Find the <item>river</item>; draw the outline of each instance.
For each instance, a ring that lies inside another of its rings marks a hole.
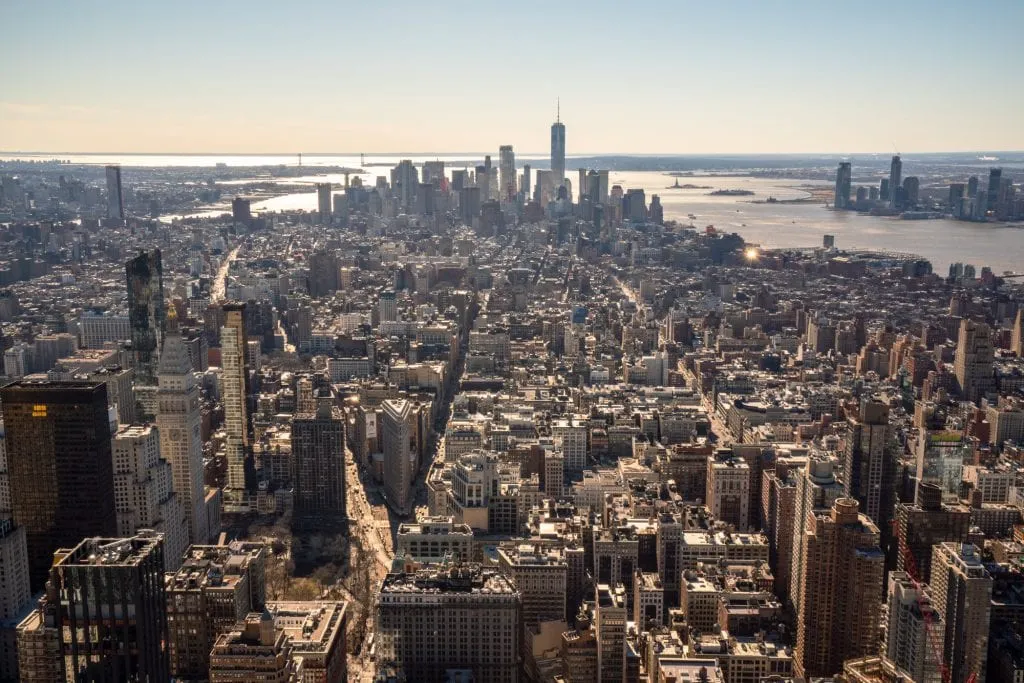
[[[1024,272],[1024,223],[975,223],[948,219],[908,220],[831,210],[818,203],[762,203],[770,196],[780,200],[808,197],[808,192],[798,188],[815,185],[829,187],[831,183],[794,179],[768,179],[737,176],[688,176],[680,179],[680,184],[704,185],[719,189],[745,189],[755,192],[753,196],[709,196],[710,189],[668,189],[675,179],[657,172],[611,172],[610,185],[643,189],[649,203],[652,195],[659,195],[666,218],[703,228],[712,224],[720,231],[737,232],[748,241],[770,248],[821,246],[824,234],[834,235],[839,248],[917,253],[931,261],[936,271],[943,275],[952,262],[971,263],[979,269],[989,265],[997,274],[1006,271]],[[340,186],[344,177],[332,175],[287,179],[287,183],[309,182],[310,191],[287,194],[253,203],[253,211],[315,210],[318,204],[313,183],[328,181]]]
[[[649,202],[652,194],[660,195],[666,218],[690,224],[689,214],[694,214],[693,224],[700,228],[713,224],[719,230],[738,232],[748,241],[772,248],[820,246],[824,234],[834,234],[838,248],[858,248],[915,253],[929,259],[938,273],[944,273],[951,262],[971,263],[979,268],[989,265],[997,274],[1007,270],[1024,272],[1024,223],[975,223],[945,219],[927,220],[906,220],[832,211],[817,203],[756,203],[770,196],[783,200],[808,196],[798,188],[811,185],[830,187],[831,182],[794,179],[772,179],[719,175],[697,175],[680,178],[680,184],[708,185],[718,189],[747,189],[756,193],[752,196],[708,196],[708,189],[668,189],[675,179],[658,172],[610,172],[610,185],[644,189]],[[309,191],[286,194],[252,203],[253,211],[316,210],[317,204],[314,183],[327,181],[340,188],[344,181],[343,174],[318,174],[317,167],[363,168],[366,172],[357,176],[371,186],[378,175],[388,176],[391,167],[405,157],[418,164],[428,160],[443,160],[448,168],[472,168],[482,161],[482,154],[375,154],[362,157],[358,154],[302,155],[302,165],[311,171],[303,177],[273,178],[260,174],[259,180],[309,185]],[[65,159],[72,163],[102,164],[119,163],[127,167],[272,167],[298,165],[298,155],[106,155],[4,154],[3,158],[44,159]],[[538,158],[538,167],[545,167],[544,154],[521,154],[517,156],[520,168],[524,159]],[[566,159],[570,181],[577,180],[572,156]],[[222,183],[226,194],[230,196],[230,187],[247,181],[231,180]],[[191,213],[190,215],[219,216],[224,210]],[[497,154],[492,154],[492,163],[497,166]],[[1006,168],[1016,168],[1020,164],[1005,164]]]

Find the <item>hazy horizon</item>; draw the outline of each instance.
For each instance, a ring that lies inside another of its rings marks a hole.
[[[435,155],[446,156],[497,156],[497,151],[492,149],[481,150],[377,151],[245,151],[231,152],[216,150],[188,151],[168,151],[164,150],[144,151],[95,150],[0,150],[0,155],[54,156],[59,155],[84,156],[218,156],[241,157],[249,156],[294,157],[301,153],[304,157],[389,156],[423,157]],[[844,152],[822,151],[788,152],[650,152],[646,153],[628,152],[585,152],[567,153],[566,158],[614,157],[661,158],[788,158],[805,159],[811,157],[883,157],[887,159],[896,153],[902,156],[932,156],[994,154],[1012,155],[1024,154],[1024,148],[1018,149],[985,149],[920,151],[915,150]],[[515,150],[516,160],[547,158],[550,152],[525,151]]]
[[[373,149],[375,154],[410,154],[409,149],[495,150],[501,143],[545,153],[559,97],[570,157],[595,148],[607,155],[891,154],[894,149],[944,153],[1024,149],[1024,93],[1010,77],[1024,64],[1024,45],[1016,31],[1024,22],[1024,2],[992,0],[981,13],[919,0],[861,3],[855,12],[841,12],[829,4],[800,0],[778,7],[740,0],[712,5],[648,0],[626,6],[610,2],[489,4],[454,1],[446,5],[405,2],[354,5],[314,0],[297,7],[268,0],[164,3],[111,0],[98,5],[65,0],[13,1],[0,4],[0,21],[8,30],[0,50],[0,148],[54,154],[75,150],[120,150],[116,154],[289,154],[288,150]]]

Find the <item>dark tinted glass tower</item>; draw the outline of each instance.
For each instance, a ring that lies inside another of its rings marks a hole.
[[[891,206],[898,208],[897,198],[898,194],[897,190],[901,188],[902,174],[902,162],[899,154],[892,157],[890,170],[889,185],[889,198]]]
[[[122,182],[121,168],[117,165],[109,165],[105,169],[107,196],[107,217],[113,219],[124,219],[124,204]]]
[[[992,168],[989,175],[987,191],[987,205],[990,209],[994,209],[998,205],[1002,168]]]
[[[168,627],[163,568],[163,543],[161,534],[128,538],[91,538],[83,540],[70,551],[55,558],[44,598],[40,604],[44,621],[52,621],[61,635],[61,648],[67,680],[112,683],[123,681],[169,681]]]
[[[295,512],[306,522],[345,518],[345,497],[344,424],[340,410],[322,402],[315,412],[301,413],[295,416],[292,425],[292,455],[294,464]]]
[[[560,122],[560,117],[551,127],[551,147],[550,162],[553,182],[555,193],[564,184],[565,174],[565,139],[566,133],[564,124]]]
[[[166,306],[163,289],[161,252],[158,248],[142,253],[126,262],[126,275],[132,348],[135,356],[137,377],[144,383],[155,384],[155,371],[163,334],[166,327]]]
[[[31,585],[34,592],[43,588],[56,548],[74,548],[84,538],[94,536],[112,536],[116,534],[111,440],[106,384],[98,382],[18,381],[0,390],[6,439],[9,478],[14,519],[26,529]]]

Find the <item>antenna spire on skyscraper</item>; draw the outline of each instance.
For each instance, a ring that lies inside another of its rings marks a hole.
[[[559,97],[557,98],[556,99],[556,122],[560,122],[560,97]]]

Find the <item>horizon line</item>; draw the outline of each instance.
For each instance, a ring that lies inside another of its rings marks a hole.
[[[228,156],[240,157],[251,156],[270,156],[293,157],[300,155],[315,157],[332,156],[479,156],[494,155],[493,151],[431,151],[423,152],[409,151],[387,152],[234,152],[208,151],[171,152],[159,151],[134,152],[118,151],[46,151],[0,150],[0,155],[56,156],[61,155],[96,156]],[[708,152],[704,153],[686,152],[665,152],[653,153],[631,152],[593,152],[570,154],[566,158],[597,157],[720,157],[796,157],[819,156],[839,157],[848,156],[896,156],[891,152],[849,152],[806,152]],[[1024,150],[969,149],[965,150],[915,151],[899,152],[900,156],[910,155],[973,154],[1024,154]],[[539,152],[521,152],[522,157],[548,157],[549,153]]]

